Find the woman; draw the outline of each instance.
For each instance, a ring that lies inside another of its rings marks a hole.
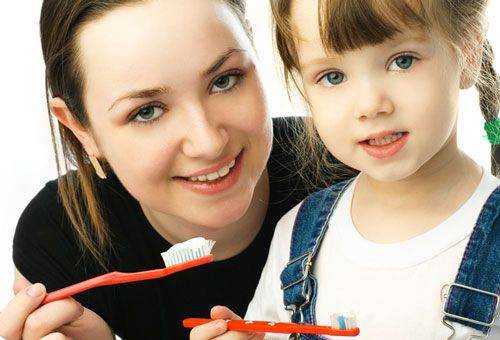
[[[174,0],[164,1],[44,0],[41,16],[41,36],[46,69],[50,111],[57,119],[61,137],[62,155],[58,154],[60,176],[57,181],[48,182],[27,207],[19,220],[14,241],[14,261],[16,268],[15,297],[0,315],[0,336],[9,339],[53,339],[70,337],[77,339],[107,339],[116,334],[125,339],[186,339],[189,333],[181,326],[182,318],[190,316],[207,316],[212,305],[221,304],[243,314],[259,279],[276,221],[305,196],[304,184],[295,176],[294,160],[289,152],[294,128],[291,120],[274,120],[275,144],[271,151],[273,131],[257,69],[249,28],[245,22],[243,0]],[[172,245],[195,236],[200,236],[217,241],[214,251],[216,262],[163,279],[97,289],[38,308],[46,293],[109,271],[138,271],[163,267],[160,254]],[[61,159],[66,168],[73,165],[77,168],[63,175]]]

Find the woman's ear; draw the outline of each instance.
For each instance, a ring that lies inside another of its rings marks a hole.
[[[462,53],[464,63],[460,79],[460,89],[467,89],[475,85],[479,77],[481,68],[483,51],[484,47],[483,48],[484,39],[482,35],[478,35],[472,37],[465,42]]]
[[[50,110],[58,120],[62,124],[69,129],[70,129],[75,136],[80,142],[89,156],[94,156],[99,159],[101,156],[95,140],[90,132],[82,126],[75,118],[71,112],[68,108],[64,100],[59,97],[54,97],[56,98],[51,98],[49,102]]]

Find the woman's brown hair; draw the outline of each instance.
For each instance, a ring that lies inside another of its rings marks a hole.
[[[482,48],[482,60],[478,77],[474,73],[474,68],[468,65],[465,56],[474,54],[473,50],[476,46],[473,41],[475,37],[485,38],[485,25],[484,14],[489,0],[475,0],[465,1],[441,0],[318,0],[318,14],[321,40],[326,51],[340,53],[369,45],[379,44],[405,28],[416,28],[427,32],[433,30],[439,33],[449,44],[468,73],[467,77],[475,80],[479,95],[481,112],[486,122],[498,118],[500,94],[499,79],[493,67],[493,52],[488,41],[484,40]],[[270,0],[273,16],[273,25],[275,42],[282,61],[284,79],[290,94],[296,90],[305,99],[300,87],[299,62],[296,47],[297,40],[290,13],[293,0]],[[326,167],[333,177],[325,181],[335,181],[338,165],[331,162],[323,163],[327,158],[328,151],[321,141],[310,119],[307,119],[296,151],[303,156],[303,168]],[[499,175],[500,150],[497,145],[492,145],[492,174]],[[324,173],[325,169],[317,169],[316,174]]]
[[[100,18],[117,8],[146,2],[149,0],[44,0],[41,11],[40,24],[42,50],[46,68],[46,84],[47,106],[51,97],[59,97],[63,99],[74,118],[83,127],[90,130],[91,128],[84,104],[84,94],[85,72],[82,68],[79,59],[78,35],[85,25]],[[70,129],[53,119],[49,108],[49,118],[58,174],[58,193],[66,213],[79,241],[83,253],[92,255],[103,268],[108,266],[107,256],[112,248],[110,232],[106,226],[106,217],[101,205],[96,190],[96,177],[88,156],[81,144]],[[231,8],[245,27],[245,5],[243,0],[221,0]],[[107,173],[111,170],[105,160],[99,160]]]

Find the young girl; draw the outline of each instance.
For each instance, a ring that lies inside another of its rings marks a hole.
[[[347,165],[361,171],[357,178],[333,186],[311,196],[284,216],[278,224],[264,271],[245,318],[249,320],[274,320],[330,324],[330,314],[353,310],[361,331],[359,339],[409,339],[413,340],[446,339],[467,339],[489,335],[490,339],[500,339],[499,325],[490,327],[495,318],[500,282],[500,192],[498,179],[475,163],[457,147],[457,120],[459,90],[478,85],[481,109],[487,122],[486,128],[491,144],[499,144],[499,84],[492,66],[491,48],[485,38],[483,16],[487,1],[413,1],[276,0],[272,2],[276,26],[276,38],[288,81],[297,84],[311,111],[317,134],[330,153]],[[210,338],[222,333],[226,327],[215,329],[216,322],[194,329],[192,339]],[[212,310],[212,317],[225,318],[236,317],[226,309],[218,307]],[[246,335],[229,332],[227,338],[242,338]],[[493,169],[496,173],[498,158],[493,157]],[[269,333],[266,338],[283,338]]]
[[[288,119],[275,119],[274,124],[275,145],[272,150],[273,128],[267,107],[242,0],[71,0],[44,0],[41,13],[41,43],[45,62],[50,110],[58,121],[53,127],[56,148],[60,177],[46,184],[27,206],[19,220],[13,246],[13,257],[16,268],[15,297],[0,313],[0,337],[8,339],[109,339],[116,334],[125,339],[186,339],[189,332],[181,326],[183,318],[193,315],[206,315],[214,304],[227,304],[242,314],[252,297],[265,261],[274,229],[278,219],[307,195],[301,181],[289,174],[296,160],[290,150]],[[164,279],[96,289],[38,308],[46,293],[110,271],[140,271],[164,267],[160,254],[172,245],[196,236],[203,236],[217,241],[214,251],[216,262]]]

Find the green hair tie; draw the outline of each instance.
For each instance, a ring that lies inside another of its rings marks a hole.
[[[488,121],[485,122],[484,127],[485,130],[487,134],[487,138],[492,145],[496,145],[500,144],[500,118],[496,118],[496,119]]]

